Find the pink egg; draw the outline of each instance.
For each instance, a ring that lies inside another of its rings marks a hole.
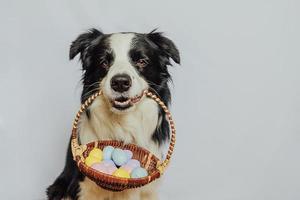
[[[90,167],[98,171],[105,173],[107,173],[106,170],[107,172],[106,168],[108,168],[101,163],[97,163],[95,164],[94,164]]]
[[[138,167],[140,167],[140,162],[138,160],[132,159],[130,160],[129,160],[126,164],[121,167],[122,168],[126,170],[127,172],[131,173],[132,170]]]
[[[107,167],[112,166],[116,167],[114,162],[111,160],[105,160],[101,162],[103,165]]]
[[[110,166],[106,168],[107,172],[107,174],[108,174],[112,175],[117,169],[117,167],[115,166]]]
[[[132,159],[133,154],[132,151],[128,150],[124,150],[124,151],[126,154],[128,158],[128,160]]]
[[[96,170],[107,174],[112,174],[117,168],[113,162],[114,161],[108,160],[106,160],[100,163],[93,164],[91,167]]]
[[[131,166],[135,168],[136,167],[140,167],[140,162],[139,161],[135,159],[132,159],[130,160],[125,164]]]

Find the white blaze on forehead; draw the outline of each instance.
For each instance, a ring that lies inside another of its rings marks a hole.
[[[116,33],[118,34],[114,34],[109,38],[110,44],[110,46],[113,51],[115,55],[115,63],[117,60],[117,62],[124,59],[128,60],[128,54],[130,50],[132,43],[132,41],[135,35],[132,33]]]
[[[135,70],[130,62],[129,53],[130,50],[132,45],[132,41],[135,35],[132,33],[115,33],[117,34],[112,34],[109,39],[110,48],[111,48],[114,54],[114,60],[112,65],[109,70],[108,74],[108,78],[111,78],[113,75],[125,73],[132,77],[136,75]]]

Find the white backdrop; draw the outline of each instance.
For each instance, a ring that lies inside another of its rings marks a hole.
[[[0,192],[2,200],[34,200],[45,199],[45,189],[62,170],[73,117],[79,105],[79,95],[81,91],[80,78],[81,74],[80,65],[78,61],[68,62],[68,46],[77,35],[91,27],[101,28],[105,33],[123,31],[148,32],[157,27],[173,40],[181,51],[182,65],[171,69],[174,78],[173,101],[172,109],[178,130],[178,139],[174,159],[165,177],[161,191],[162,199],[186,200],[296,200],[300,198],[300,124],[300,58],[300,0],[261,0],[243,1],[239,0],[183,1],[166,0],[136,1],[77,1],[73,0],[29,1],[1,0],[0,11],[1,30],[0,35],[0,133],[1,139]]]

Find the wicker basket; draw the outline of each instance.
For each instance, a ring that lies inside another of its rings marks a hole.
[[[153,181],[161,176],[169,163],[174,148],[175,142],[175,128],[173,120],[171,115],[168,109],[164,103],[154,94],[148,91],[144,91],[144,95],[155,100],[159,104],[166,114],[170,126],[171,134],[170,143],[168,151],[165,160],[161,161],[149,151],[145,149],[134,144],[125,144],[120,141],[111,140],[99,141],[92,142],[84,145],[79,145],[78,140],[77,127],[81,115],[92,103],[103,92],[99,91],[91,96],[82,104],[80,109],[77,114],[73,124],[71,146],[73,158],[76,162],[79,169],[83,174],[95,182],[96,184],[105,189],[113,191],[122,191],[126,189],[135,188],[143,186]],[[149,175],[147,177],[139,178],[122,178],[103,173],[93,169],[93,168],[87,166],[84,161],[88,154],[95,146],[103,150],[104,147],[109,145],[118,148],[131,150],[133,153],[133,158],[139,160],[142,166],[147,170]]]

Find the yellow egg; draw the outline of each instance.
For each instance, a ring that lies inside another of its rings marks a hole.
[[[99,158],[88,156],[85,160],[85,164],[90,167],[92,165],[96,163],[102,162],[101,161],[101,159]]]
[[[130,178],[130,174],[125,170],[121,168],[117,169],[113,174],[115,176],[125,178]]]
[[[91,150],[89,154],[89,157],[94,157],[101,160],[103,159],[103,154],[102,150],[98,148],[95,148]]]

